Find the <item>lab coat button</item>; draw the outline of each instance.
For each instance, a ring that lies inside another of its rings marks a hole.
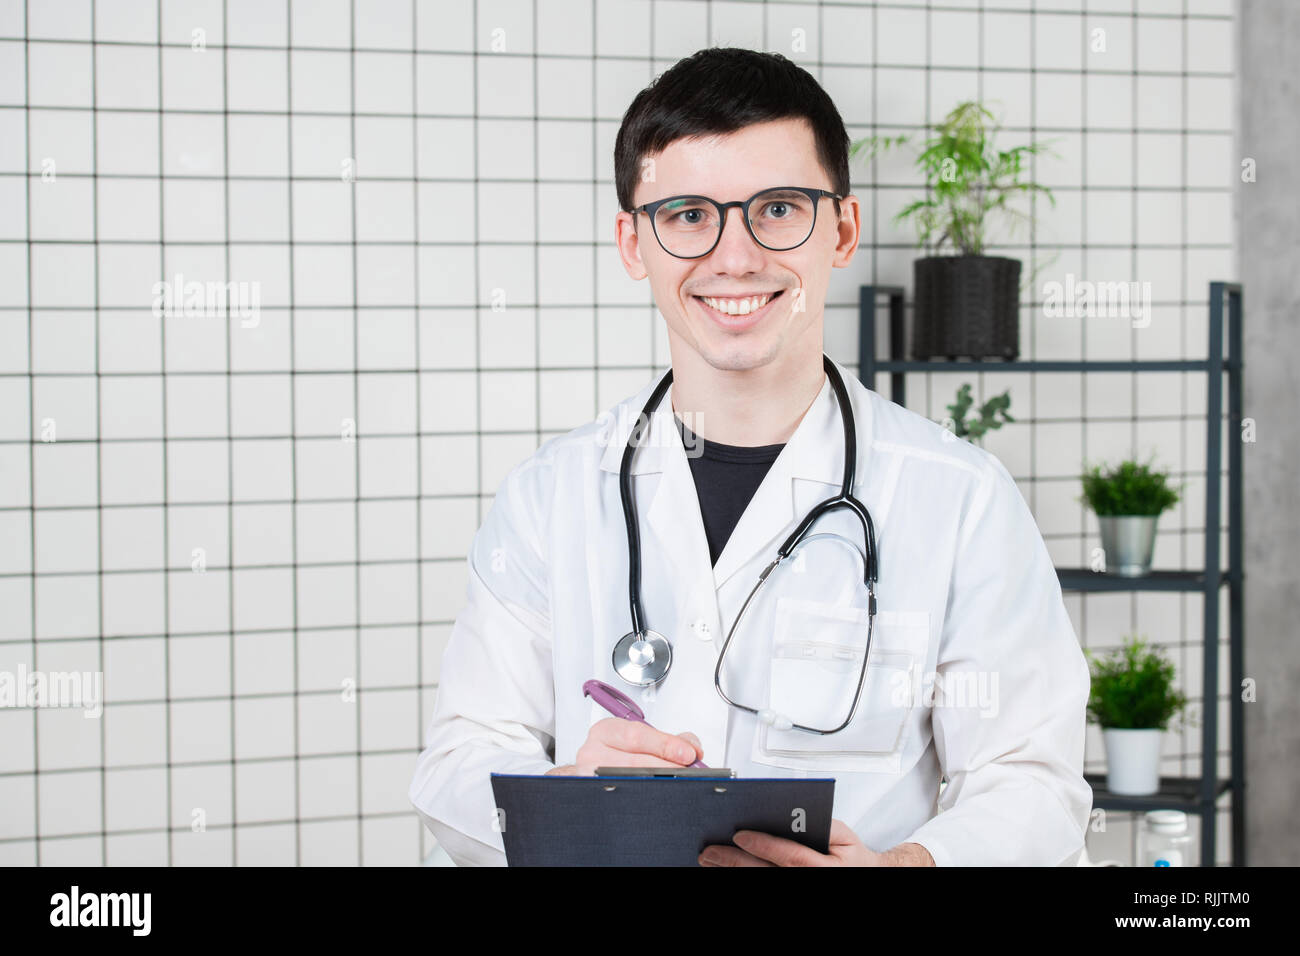
[[[691,626],[702,640],[711,640],[710,626],[708,621],[702,618],[694,620]]]

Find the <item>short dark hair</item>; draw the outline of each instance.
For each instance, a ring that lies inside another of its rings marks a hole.
[[[679,138],[730,133],[754,124],[793,117],[804,117],[812,126],[819,160],[830,177],[835,192],[846,197],[850,191],[848,155],[849,140],[843,121],[832,100],[811,74],[782,55],[740,48],[710,47],[681,60],[638,93],[624,115],[615,145],[615,181],[620,209],[630,212],[643,157],[658,153]]]

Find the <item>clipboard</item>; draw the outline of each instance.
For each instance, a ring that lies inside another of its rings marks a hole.
[[[492,774],[491,780],[496,806],[496,826],[501,833],[509,866],[698,866],[698,854],[709,844],[731,845],[736,830],[752,829],[791,839],[824,854],[828,851],[835,782],[832,778],[733,778],[729,776],[563,776]]]

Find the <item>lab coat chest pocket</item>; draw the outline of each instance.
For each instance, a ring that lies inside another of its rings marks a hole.
[[[922,701],[923,674],[929,645],[929,611],[878,611],[861,697],[851,722],[842,731],[822,735],[799,730],[781,730],[760,722],[756,727],[752,758],[761,764],[818,771],[898,773],[903,752],[916,726],[915,716]],[[778,609],[770,669],[770,709],[804,725],[828,730],[841,724],[849,714],[861,671],[868,618],[866,611],[799,600]]]

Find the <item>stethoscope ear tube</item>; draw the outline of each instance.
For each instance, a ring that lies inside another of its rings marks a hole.
[[[673,371],[670,367],[648,400],[639,418],[633,425],[622,458],[620,468],[620,494],[625,521],[628,543],[629,565],[629,603],[633,636],[645,633],[644,617],[640,599],[641,549],[632,495],[630,470],[633,456],[640,443],[642,431],[648,427],[651,415],[662,399],[673,378]]]
[[[811,510],[784,542],[778,552],[779,558],[783,559],[789,556],[817,519],[836,508],[846,507],[857,515],[862,526],[866,545],[864,583],[873,586],[879,579],[878,555],[873,523],[868,509],[853,495],[856,466],[856,425],[850,400],[840,374],[828,356],[824,356],[824,368],[837,397],[844,429],[845,465],[840,493],[836,496],[820,503]]]
[[[878,562],[873,523],[868,510],[852,494],[846,497],[842,494],[817,504],[803,519],[778,550],[778,560],[787,559],[808,532],[819,517],[841,507],[852,511],[859,519],[862,526],[866,548],[864,564],[864,583],[870,586],[878,582]]]

